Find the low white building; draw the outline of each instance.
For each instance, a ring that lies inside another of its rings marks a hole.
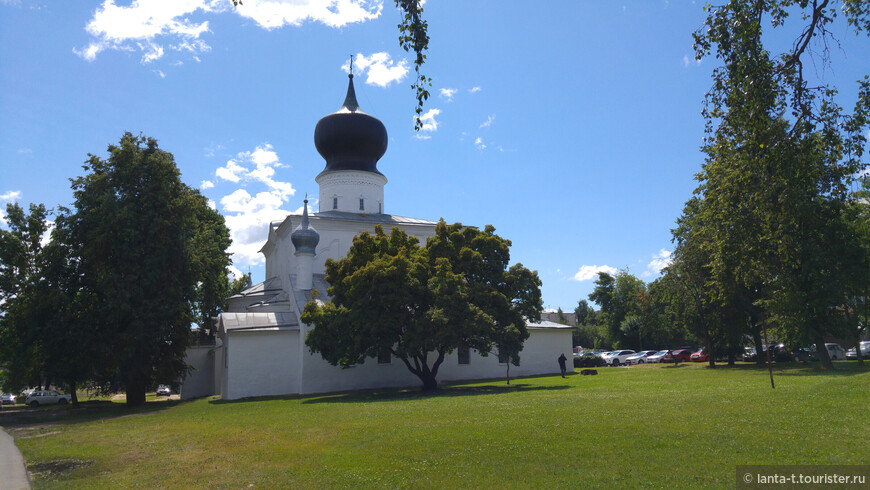
[[[364,231],[374,232],[375,225],[382,225],[387,232],[395,226],[424,242],[435,234],[436,222],[384,214],[384,189],[387,179],[377,169],[377,162],[387,150],[387,134],[382,122],[358,109],[351,74],[347,94],[342,109],[321,119],[315,130],[315,146],[326,161],[326,167],[318,176],[320,210],[309,215],[306,202],[303,215],[289,215],[281,223],[271,223],[266,243],[261,249],[266,261],[265,281],[249,287],[229,300],[229,311],[219,315],[216,346],[192,348],[186,360],[194,369],[182,385],[182,398],[188,398],[216,394],[227,400],[259,396],[318,393],[361,389],[417,386],[422,383],[398,359],[367,359],[364,364],[345,369],[330,365],[318,354],[310,354],[303,340],[312,327],[299,321],[305,304],[314,297],[326,301],[328,285],[324,280],[325,260],[344,258],[352,244],[353,237]],[[510,377],[559,373],[558,356],[563,353],[570,357],[572,346],[571,327],[547,321],[527,325],[531,336],[524,344],[520,366],[510,366]],[[508,367],[495,352],[486,357],[468,350],[449,354],[438,371],[438,381],[452,381],[504,377]]]

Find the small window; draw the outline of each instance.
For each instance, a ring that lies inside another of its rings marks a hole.
[[[379,202],[378,205],[378,213],[381,214],[383,213],[382,205],[383,204]]]
[[[469,346],[460,346],[457,353],[458,355],[458,364],[463,365],[470,364],[470,350]]]
[[[333,205],[332,209],[335,210],[337,210],[338,206],[338,199],[337,197],[333,197]]]
[[[502,353],[500,350],[498,353],[498,363],[501,364],[508,364],[509,362],[509,355],[506,353]]]
[[[389,349],[381,349],[378,354],[378,364],[391,364],[391,353]]]
[[[361,198],[359,200],[359,209],[360,211],[364,211],[364,200],[365,199]]]

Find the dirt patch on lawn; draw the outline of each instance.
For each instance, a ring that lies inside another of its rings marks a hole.
[[[45,480],[53,480],[58,478],[75,469],[92,465],[93,461],[74,459],[63,459],[51,461],[29,464],[27,468],[32,480],[38,479]]]

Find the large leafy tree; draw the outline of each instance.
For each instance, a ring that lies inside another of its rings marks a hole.
[[[75,198],[74,209],[65,219],[71,251],[76,260],[83,292],[87,293],[93,331],[98,339],[95,381],[108,390],[125,388],[128,406],[145,403],[145,390],[159,382],[170,382],[185,374],[184,354],[190,340],[190,326],[198,317],[209,314],[221,303],[229,260],[224,248],[229,244],[228,233],[222,219],[197,192],[182,183],[172,155],[160,149],[155,139],[125,133],[117,145],[109,145],[107,160],[92,154],[84,166],[86,174],[71,181]]]
[[[708,137],[703,148],[708,158],[699,177],[698,195],[704,200],[699,212],[706,229],[709,272],[720,301],[741,304],[759,344],[758,325],[775,325],[815,340],[825,365],[830,367],[821,337],[836,330],[831,312],[842,311],[850,286],[843,260],[847,254],[836,254],[831,237],[845,238],[841,225],[849,180],[861,167],[870,96],[870,80],[858,81],[858,101],[850,115],[837,104],[837,89],[824,83],[810,84],[804,66],[817,58],[823,64],[830,37],[829,27],[841,9],[858,32],[866,30],[869,12],[861,1],[795,0],[732,1],[718,7],[710,7],[705,26],[694,34],[697,58],[713,54],[724,64],[713,72],[713,86],[707,95],[704,113],[707,120]],[[792,47],[776,57],[764,47],[764,26],[781,27],[796,13],[803,24]]]
[[[301,320],[314,326],[306,339],[310,352],[319,352],[330,364],[349,367],[387,352],[402,361],[409,371],[421,379],[424,391],[437,389],[437,373],[447,354],[461,347],[468,347],[486,356],[495,348],[514,365],[519,365],[523,341],[528,338],[526,320],[539,321],[542,306],[539,280],[536,273],[518,264],[508,267],[510,242],[496,235],[494,227],[488,226],[483,230],[456,224],[448,225],[442,220],[436,227],[436,235],[421,248],[417,239],[396,228],[388,235],[379,225],[373,235],[366,232],[357,236],[345,259],[327,261],[326,270],[331,300],[325,303],[311,301],[306,306]]]
[[[603,272],[599,274],[599,278],[595,281],[596,287],[589,295],[589,299],[599,305],[601,313],[601,321],[606,326],[609,344],[619,348],[640,348],[642,341],[639,336],[642,328],[643,305],[641,300],[646,292],[646,285],[642,280],[631,274],[626,270],[622,270],[613,275]]]
[[[39,354],[38,337],[39,289],[43,279],[41,263],[44,259],[42,241],[48,230],[47,219],[48,213],[44,205],[31,204],[27,213],[20,205],[10,203],[6,209],[8,229],[0,229],[0,355],[4,386],[10,390],[17,390],[32,383],[41,384],[42,375]]]
[[[73,404],[77,404],[76,389],[90,378],[94,361],[92,347],[97,339],[91,337],[86,312],[82,311],[86,293],[80,291],[76,267],[77,263],[72,258],[65,240],[65,223],[62,216],[58,217],[54,229],[50,234],[48,213],[43,205],[31,205],[27,215],[18,205],[8,205],[9,230],[0,230],[0,287],[2,316],[0,320],[0,357],[6,361],[4,368],[4,383],[10,389],[52,384],[65,388],[72,396]]]

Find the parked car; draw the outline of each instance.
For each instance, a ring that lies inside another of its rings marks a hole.
[[[690,360],[693,362],[707,362],[709,359],[709,355],[702,349],[690,355]]]
[[[166,385],[159,385],[156,391],[156,396],[170,396],[171,394],[171,389]]]
[[[646,363],[660,363],[662,358],[668,353],[668,350],[662,350],[657,352],[646,357],[645,360]]]
[[[620,350],[611,352],[607,359],[608,364],[612,366],[618,366],[624,363],[627,358],[637,353],[633,350]]]
[[[53,390],[43,390],[39,391],[35,391],[28,395],[25,401],[25,404],[34,408],[43,405],[50,405],[54,404],[61,405],[65,405],[71,402],[71,395],[65,394],[61,394]]]
[[[646,362],[645,360],[647,356],[651,355],[656,353],[658,351],[650,350],[641,351],[625,359],[625,364],[629,365],[636,364],[641,364]]]
[[[16,404],[16,398],[14,395],[7,393],[0,393],[0,405],[12,405]]]
[[[811,350],[808,346],[807,348],[797,348],[793,349],[791,353],[792,357],[795,362],[804,362],[817,361],[819,360],[815,350]]]
[[[826,349],[831,360],[841,360],[846,359],[846,352],[844,348],[836,343],[825,343]],[[816,346],[817,345],[813,344],[809,346],[808,350],[814,354],[818,355]]]
[[[676,349],[678,350],[673,350],[666,354],[662,357],[660,362],[668,363],[679,362],[688,362],[692,353],[689,349]]]
[[[861,341],[859,345],[861,349],[862,358],[866,359],[870,359],[870,341]],[[855,347],[854,347],[846,351],[846,359],[857,360],[857,351]]]

